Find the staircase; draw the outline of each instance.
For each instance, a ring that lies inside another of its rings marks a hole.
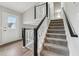
[[[63,19],[60,19],[56,20],[51,20],[48,28],[45,40],[42,51],[41,51],[40,55],[43,56],[69,56],[69,50],[68,49],[66,37],[64,28]]]

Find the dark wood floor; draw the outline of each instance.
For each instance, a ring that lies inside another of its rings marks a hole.
[[[32,55],[32,51],[31,50],[27,48],[23,48],[22,44],[22,40],[18,41],[8,44],[1,46],[0,47],[0,56],[31,56]]]

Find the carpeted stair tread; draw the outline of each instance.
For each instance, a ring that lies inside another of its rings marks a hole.
[[[41,54],[41,56],[62,56],[62,55],[52,52],[48,50],[43,50]]]
[[[66,39],[54,38],[46,37],[46,39],[53,40],[59,41],[63,41],[67,42],[67,40]]]
[[[48,43],[44,43],[44,46],[47,46],[59,49],[67,50],[68,48],[67,47],[55,44]]]
[[[64,29],[64,26],[50,26],[47,28],[52,29]]]
[[[44,43],[43,48],[41,51],[40,55],[43,56],[69,56],[69,52],[67,40],[66,41],[66,36],[64,26],[63,19],[54,19],[56,20],[51,20],[47,31],[46,36]]]
[[[63,46],[65,46],[66,48],[67,44],[67,40],[65,39],[61,39],[57,38],[59,39],[55,38],[46,38],[46,42],[48,43],[55,44]]]
[[[65,34],[65,33],[64,29],[48,29],[47,32],[50,33],[56,33]]]
[[[53,33],[47,33],[46,36],[49,37],[57,38],[66,39],[66,35],[65,34]]]
[[[68,48],[67,47],[55,44],[48,43],[44,43],[44,48],[52,52],[63,55],[68,56],[69,54]]]

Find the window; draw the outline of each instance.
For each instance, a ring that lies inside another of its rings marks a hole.
[[[16,17],[14,16],[8,16],[8,28],[15,29],[16,29]]]

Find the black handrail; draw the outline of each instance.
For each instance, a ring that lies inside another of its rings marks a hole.
[[[78,35],[76,33],[74,29],[74,27],[72,31],[72,28],[71,28],[70,22],[69,22],[66,12],[65,12],[64,8],[61,9],[63,10],[67,23],[71,37],[78,37]],[[73,31],[74,30],[74,31]],[[75,32],[75,33],[74,32]]]
[[[37,7],[42,6],[46,4],[47,3],[43,3],[36,6]]]
[[[34,19],[36,19],[36,6],[34,6]]]
[[[25,28],[22,28],[22,34],[23,44],[24,48],[26,44],[25,35]]]

